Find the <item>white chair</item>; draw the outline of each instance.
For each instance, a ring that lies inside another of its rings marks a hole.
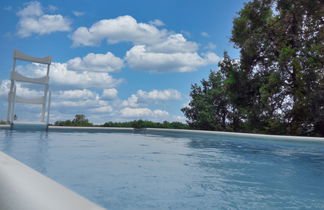
[[[8,96],[8,107],[7,120],[12,126],[14,123],[15,103],[35,104],[39,104],[42,106],[40,124],[44,124],[47,126],[49,121],[50,109],[50,103],[51,93],[49,90],[49,75],[51,60],[51,56],[40,58],[29,56],[17,50],[14,50],[13,59],[13,66],[11,76],[11,83],[10,90]],[[45,76],[38,78],[33,78],[27,77],[23,75],[16,71],[16,61],[19,60],[47,65],[47,71]],[[16,82],[22,82],[26,83],[44,85],[44,95],[40,97],[34,98],[26,98],[16,95]],[[47,113],[47,119],[45,124],[45,113]],[[46,109],[46,101],[47,103],[47,112]]]

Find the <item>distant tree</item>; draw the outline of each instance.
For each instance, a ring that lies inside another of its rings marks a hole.
[[[142,128],[162,128],[181,129],[188,129],[189,127],[187,124],[179,122],[172,122],[164,121],[163,123],[150,121],[142,120],[133,120],[135,121],[123,122],[107,122],[102,125],[102,126],[107,127],[123,127]]]
[[[54,124],[54,125],[59,126],[93,126],[93,124],[89,122],[87,118],[86,119],[85,115],[81,114],[76,114],[73,120],[71,121],[72,120],[60,121],[56,121]]]

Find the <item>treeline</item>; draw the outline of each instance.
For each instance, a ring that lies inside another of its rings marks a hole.
[[[142,128],[161,128],[180,129],[188,129],[189,127],[188,125],[180,122],[171,122],[165,121],[161,123],[160,122],[156,122],[143,120],[133,120],[135,121],[123,122],[107,122],[102,125],[98,126],[105,127],[121,127]],[[88,119],[82,114],[77,114],[73,120],[57,121],[53,124],[56,126],[85,126],[90,127],[95,125],[91,123],[90,123]]]
[[[86,116],[82,114],[79,114],[75,115],[75,116],[73,120],[57,121],[53,124],[56,126],[82,126],[89,127],[93,126],[93,124],[89,122],[89,120],[85,117]]]
[[[225,51],[224,59],[219,63],[219,71],[211,71],[208,79],[203,79],[200,84],[193,84],[191,88],[191,100],[188,106],[182,109],[188,120],[190,128],[210,130],[278,134],[324,136],[324,82],[323,7],[323,2],[318,0],[254,0],[245,4],[243,9],[238,12],[238,17],[234,18],[231,40],[240,51],[240,60],[232,59]]]
[[[125,122],[107,122],[102,125],[104,127],[124,127],[143,128],[161,128],[180,129],[188,129],[189,127],[188,125],[180,122],[171,122],[165,121],[161,123],[160,122],[156,122],[143,120],[133,120],[135,121]]]

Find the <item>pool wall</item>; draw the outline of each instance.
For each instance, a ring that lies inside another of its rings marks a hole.
[[[68,189],[27,166],[20,162],[1,152],[0,153],[0,209],[7,210],[45,210],[43,209],[52,210],[70,210],[74,209],[81,210],[102,210],[104,209]]]

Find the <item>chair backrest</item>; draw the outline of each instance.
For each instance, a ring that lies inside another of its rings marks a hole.
[[[14,56],[13,54],[14,62],[14,66],[13,71],[15,71],[15,64],[16,60],[20,60],[30,62],[44,64],[50,65],[51,63],[51,56],[41,57],[43,58],[34,57],[27,55],[22,52],[18,50],[14,50]],[[47,70],[47,77],[49,74],[49,67]]]
[[[9,122],[13,124],[14,117],[13,119],[14,113],[14,106],[15,102],[17,103],[38,104],[42,104],[41,121],[44,121],[46,108],[46,102],[48,99],[48,108],[47,115],[49,115],[49,111],[50,106],[49,105],[50,101],[49,96],[50,98],[49,91],[49,73],[51,61],[51,56],[43,57],[40,58],[27,55],[18,50],[14,50],[13,57],[13,66],[11,76],[11,85],[9,94],[8,99],[8,113],[7,117]],[[23,75],[16,71],[16,61],[19,60],[47,65],[47,71],[45,76],[38,78],[31,78]],[[16,88],[15,81],[21,82],[44,85],[44,95],[40,97],[31,99],[18,96],[16,96]],[[47,118],[47,125],[48,123],[49,116]]]

